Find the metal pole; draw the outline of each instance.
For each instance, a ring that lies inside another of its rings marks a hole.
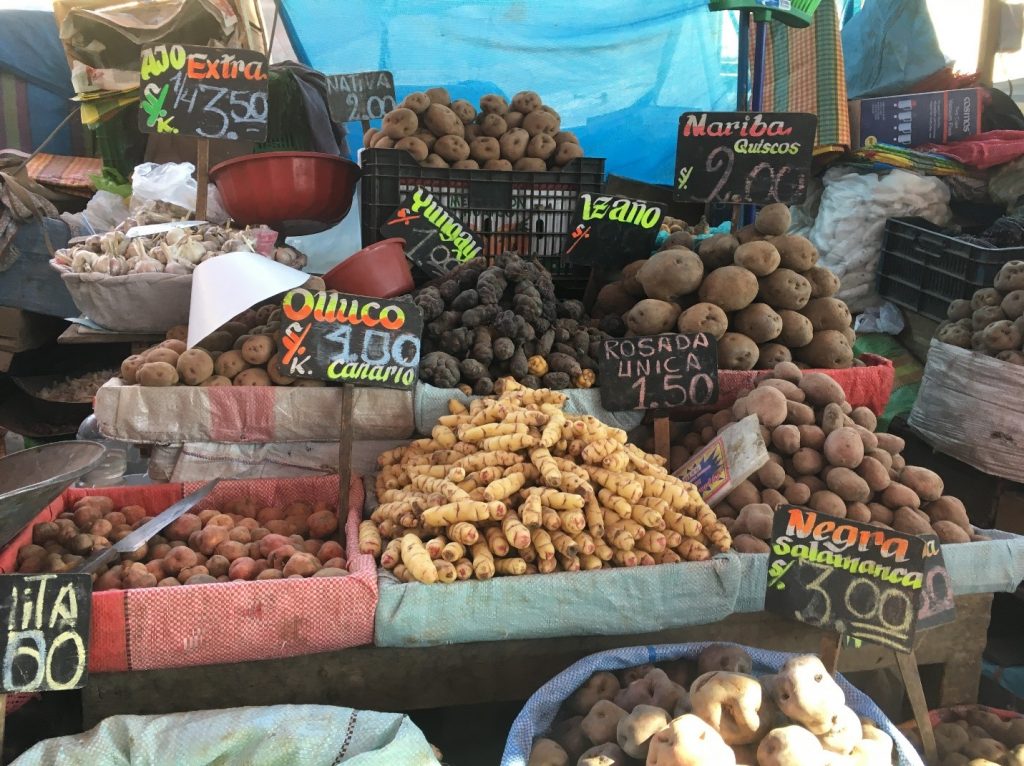
[[[738,43],[737,82],[737,94],[736,105],[737,111],[746,111],[748,103],[749,73],[749,41],[750,13],[746,11],[739,11]]]
[[[752,111],[759,111],[763,109],[765,79],[768,22],[756,21],[755,26],[755,43],[754,68],[752,94]]]

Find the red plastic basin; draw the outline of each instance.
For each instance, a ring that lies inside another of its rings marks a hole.
[[[216,185],[228,214],[238,223],[244,225],[265,224],[284,233],[310,233],[311,229],[325,229],[343,219],[351,207],[354,190],[361,173],[358,164],[340,157],[316,152],[273,152],[238,157],[218,164],[210,170],[211,181]]]
[[[414,282],[408,261],[404,253],[405,240],[400,238],[389,238],[366,247],[351,256],[322,276],[327,288],[352,294],[383,298],[401,295],[413,290]]]

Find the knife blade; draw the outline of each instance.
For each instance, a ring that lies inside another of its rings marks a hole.
[[[173,504],[110,547],[96,552],[72,571],[75,572],[92,573],[105,563],[116,556],[135,551],[161,530],[183,515],[209,494],[219,482],[219,478],[209,482],[199,489]]]

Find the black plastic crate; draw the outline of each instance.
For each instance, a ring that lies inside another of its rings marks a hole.
[[[980,288],[991,287],[997,273],[1006,262],[1024,258],[1024,247],[1002,248],[985,247],[942,232],[939,227],[924,219],[915,217],[887,219],[879,267],[878,288],[881,295],[899,305],[936,321],[945,321],[949,304],[955,299],[968,299]]]
[[[382,239],[380,228],[408,194],[419,185],[431,192],[440,204],[455,214],[484,241],[484,255],[498,255],[508,250],[535,257],[551,272],[556,282],[569,288],[582,289],[589,276],[589,268],[570,265],[561,255],[580,192],[602,192],[605,178],[603,158],[578,158],[560,170],[543,172],[497,171],[422,167],[407,152],[390,149],[367,149],[361,155],[363,172],[361,182],[362,239],[364,247]]]

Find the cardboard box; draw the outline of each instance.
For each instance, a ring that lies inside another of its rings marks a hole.
[[[880,143],[909,147],[914,147],[930,143],[946,143],[962,139],[981,132],[982,102],[982,90],[978,88],[889,96],[849,101],[852,146],[859,149],[872,139]]]
[[[0,352],[16,353],[40,347],[56,339],[68,324],[61,319],[9,307],[0,307]]]

